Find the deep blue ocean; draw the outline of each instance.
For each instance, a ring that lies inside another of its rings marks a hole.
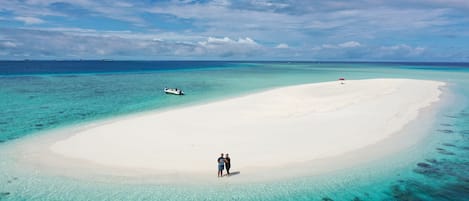
[[[198,61],[0,61],[0,200],[355,200],[469,200],[469,63],[355,62],[282,62]],[[447,82],[449,91],[454,94],[454,101],[440,111],[434,125],[421,143],[394,155],[366,165],[316,176],[288,179],[270,182],[242,184],[160,185],[82,181],[64,177],[52,176],[33,171],[29,172],[16,171],[10,153],[2,152],[2,147],[14,142],[19,142],[27,136],[47,135],[47,131],[78,124],[85,124],[95,121],[152,110],[160,110],[203,103],[237,96],[282,86],[335,80],[340,77],[351,79],[382,78],[403,78],[437,80]],[[161,92],[164,87],[180,87],[186,92],[185,96],[168,96]]]

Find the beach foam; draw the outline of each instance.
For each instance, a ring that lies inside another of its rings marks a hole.
[[[139,115],[110,122],[79,131],[63,139],[50,143],[49,147],[52,152],[68,159],[78,159],[82,165],[88,163],[118,168],[145,169],[156,172],[182,173],[187,172],[213,172],[219,153],[229,153],[235,163],[238,170],[246,170],[255,167],[279,167],[290,164],[337,156],[371,145],[389,138],[418,116],[420,110],[439,100],[441,92],[438,88],[445,85],[441,82],[403,79],[371,79],[367,80],[351,80],[342,85],[338,82],[315,83],[274,89],[241,97],[201,105]]]

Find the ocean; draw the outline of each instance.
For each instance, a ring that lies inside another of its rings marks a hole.
[[[0,171],[0,200],[355,200],[469,200],[469,63],[357,62],[315,62],[197,61],[0,61]],[[27,171],[18,170],[9,152],[1,149],[31,136],[44,135],[56,129],[153,110],[162,110],[193,105],[229,98],[282,86],[337,80],[340,76],[349,79],[385,78],[403,78],[437,80],[447,82],[449,91],[454,95],[450,104],[445,106],[438,112],[436,120],[423,140],[416,145],[385,158],[365,164],[320,175],[264,182],[245,183],[241,184],[225,182],[218,184],[155,184],[144,182],[114,182],[81,180],[45,174],[35,170]],[[168,96],[161,92],[164,87],[176,87],[185,90],[186,96]]]

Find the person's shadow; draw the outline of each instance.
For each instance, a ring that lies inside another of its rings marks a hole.
[[[228,175],[226,176],[233,176],[241,174],[240,173],[240,171],[234,171],[236,172],[232,172]]]

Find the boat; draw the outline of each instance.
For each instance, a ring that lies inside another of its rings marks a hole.
[[[164,88],[164,92],[167,94],[180,95],[184,95],[184,93],[181,89],[175,88]]]
[[[341,84],[344,84],[345,78],[343,77],[341,77],[337,80],[339,80]]]

